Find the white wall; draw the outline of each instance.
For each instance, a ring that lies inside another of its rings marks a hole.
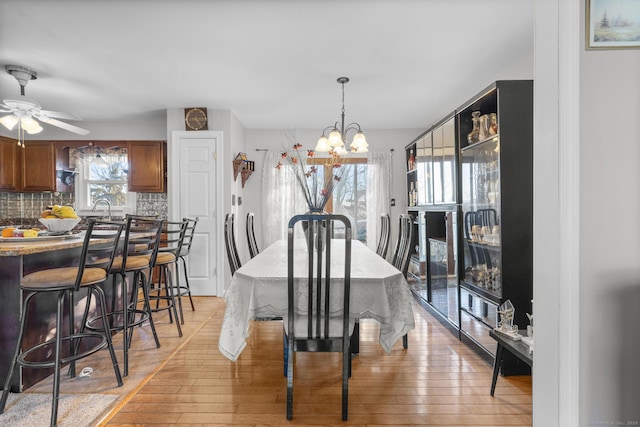
[[[640,98],[640,50],[619,50],[591,51],[581,50],[580,59],[580,294],[580,390],[581,425],[593,425],[605,421],[640,423],[640,221],[636,218],[640,210],[640,140],[639,136]]]
[[[134,120],[118,122],[87,122],[83,121],[75,122],[69,122],[80,127],[90,130],[89,135],[80,135],[46,124],[42,124],[43,130],[41,133],[34,135],[26,135],[26,140],[85,140],[89,141],[94,140],[167,140],[166,126],[166,118],[164,114],[158,118],[156,115],[138,120]],[[15,130],[11,131],[7,130],[4,126],[0,126],[0,134],[12,138],[16,138],[17,134]]]

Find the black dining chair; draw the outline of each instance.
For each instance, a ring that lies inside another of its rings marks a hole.
[[[408,269],[410,259],[411,247],[413,236],[413,219],[411,215],[407,214],[401,214],[399,217],[399,230],[393,257],[392,260],[392,265],[402,272],[403,276],[407,279]],[[406,350],[408,347],[408,336],[406,333],[403,337],[403,346]]]
[[[97,300],[97,308],[102,317],[106,318],[107,312],[105,296],[101,286],[106,280],[115,256],[124,223],[89,220],[77,267],[64,267],[48,269],[31,273],[23,277],[20,283],[20,288],[24,293],[17,345],[10,365],[0,401],[0,414],[4,413],[16,365],[34,369],[53,368],[53,395],[50,425],[55,426],[57,422],[60,382],[60,372],[63,365],[69,364],[69,375],[74,378],[76,361],[87,357],[106,347],[109,351],[118,387],[122,386],[123,382],[111,337],[112,333],[107,323],[103,323],[101,329],[95,331],[87,330],[85,326],[92,299],[84,296],[93,294]],[[41,334],[42,341],[35,343],[24,343],[30,347],[23,349],[23,341],[28,322],[30,303],[39,303],[50,298],[57,300],[57,310],[52,316],[52,323],[55,327],[55,334]],[[76,313],[84,313],[76,331]]]
[[[224,233],[225,240],[225,244],[227,255],[232,276],[242,265],[239,258],[235,237],[234,224],[234,214],[227,214],[225,218]]]
[[[251,259],[260,253],[256,240],[254,228],[254,213],[251,212],[247,214],[246,223],[246,234]]]
[[[285,328],[287,387],[287,404],[286,415],[288,420],[292,419],[293,410],[294,356],[296,352],[342,352],[342,420],[348,420],[348,382],[351,372],[351,323],[349,318],[351,271],[351,223],[345,215],[295,215],[288,223],[288,311]],[[302,278],[295,278],[294,273],[294,266],[301,263],[301,259],[296,259],[296,244],[319,249],[305,249],[304,274]],[[306,232],[300,227],[296,228],[308,239],[303,243],[295,238],[294,230],[297,223],[306,224]],[[333,223],[341,223],[345,231],[339,238],[333,234]],[[320,238],[324,242],[319,245],[315,244]],[[342,241],[341,247],[332,243]]]
[[[189,256],[193,242],[196,227],[199,220],[199,216],[193,219],[183,218],[183,221],[188,221],[182,244],[181,250],[178,255],[178,260],[177,285],[176,283],[177,292],[176,296],[181,299],[184,296],[188,296],[192,311],[195,311],[195,308],[190,288],[187,258]],[[184,285],[180,281],[180,265],[182,266],[183,276],[185,280]]]
[[[387,213],[381,215],[380,232],[376,253],[383,258],[387,259],[386,258],[388,250],[390,237],[390,215]]]

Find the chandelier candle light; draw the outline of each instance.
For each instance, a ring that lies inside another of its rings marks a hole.
[[[323,212],[326,205],[331,196],[335,186],[339,184],[345,169],[343,165],[343,159],[351,153],[366,153],[368,149],[368,144],[359,124],[355,122],[345,126],[344,86],[350,79],[346,77],[341,77],[336,80],[342,87],[342,100],[341,121],[325,128],[314,150],[304,150],[303,145],[295,141],[291,150],[282,153],[281,159],[275,167],[280,170],[283,165],[283,161],[291,166],[296,178],[302,189],[310,212]],[[356,131],[350,146],[350,152],[345,149],[345,139],[349,131]],[[324,176],[319,176],[319,168],[323,166]],[[324,136],[330,129],[329,136]]]

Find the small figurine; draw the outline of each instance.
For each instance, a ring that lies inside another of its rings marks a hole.
[[[497,310],[498,318],[498,324],[495,330],[503,334],[516,341],[522,337],[518,333],[518,326],[513,324],[515,313],[515,309],[513,305],[510,300],[506,300],[504,303],[499,306]]]
[[[533,332],[533,314],[526,313],[530,323],[527,327],[527,335],[526,337],[522,337],[522,341],[528,345],[529,345],[529,353],[533,352],[534,341]],[[532,306],[532,312],[533,310],[533,300],[531,300]]]

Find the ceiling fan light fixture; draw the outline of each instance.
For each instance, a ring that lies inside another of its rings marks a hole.
[[[14,77],[18,81],[21,88],[21,95],[24,96],[24,88],[30,80],[34,80],[37,79],[37,72],[28,68],[17,65],[6,65],[5,68],[6,72]]]
[[[11,114],[0,118],[0,123],[5,126],[8,130],[13,130],[13,129],[18,122],[19,121],[17,117],[15,115]]]
[[[31,117],[23,117],[20,121],[21,128],[29,134],[35,134],[40,133],[43,129],[38,123],[38,122]]]

